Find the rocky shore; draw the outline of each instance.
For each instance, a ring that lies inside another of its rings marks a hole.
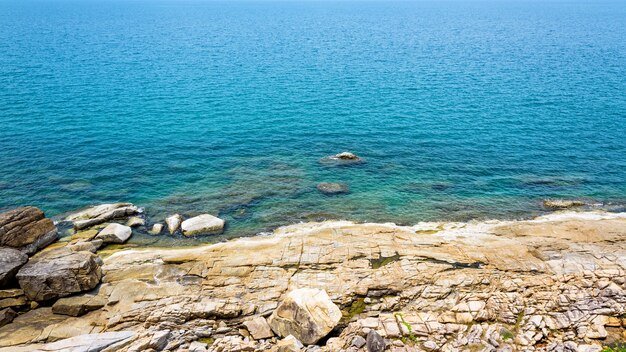
[[[135,226],[143,226],[140,209],[131,204],[98,206],[66,217],[74,225],[73,235],[59,242],[55,226],[38,208],[21,208],[0,215],[0,351],[299,351],[601,351],[604,345],[619,348],[626,338],[626,213],[562,212],[526,221],[499,221],[456,223],[421,223],[412,227],[389,224],[360,224],[344,221],[298,224],[277,229],[273,234],[184,249],[160,249],[122,250],[105,257],[100,251],[107,245],[126,241]],[[178,215],[167,222],[168,231],[190,236],[220,231],[224,221],[209,215],[185,220]],[[160,234],[165,226],[161,225],[152,230]]]

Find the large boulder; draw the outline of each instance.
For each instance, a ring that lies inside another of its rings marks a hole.
[[[75,229],[79,230],[104,223],[114,219],[123,218],[138,214],[140,212],[138,207],[130,203],[115,203],[111,204],[104,204],[92,207],[76,213],[67,216],[65,220],[73,223]]]
[[[183,221],[181,226],[184,236],[206,235],[217,234],[223,232],[225,222],[221,219],[216,217],[209,214],[203,214]]]
[[[56,227],[51,219],[45,218],[44,212],[37,208],[28,206],[29,207],[22,207],[0,214],[0,246],[16,248],[29,255],[45,247],[57,239],[58,235]]]
[[[288,293],[286,297],[268,319],[269,325],[276,334],[282,337],[286,337],[292,335],[306,345],[310,345],[314,344],[329,333],[338,323],[342,316],[340,309],[331,301],[325,290],[303,288],[294,290]]]
[[[102,230],[95,238],[103,241],[103,243],[124,243],[130,238],[132,234],[132,230],[130,227],[116,223],[111,223]]]
[[[28,261],[28,256],[20,251],[12,248],[4,247],[0,247],[0,288],[5,286],[11,282],[20,268]]]
[[[93,289],[99,284],[102,276],[101,266],[102,262],[98,256],[86,251],[76,252],[66,248],[61,248],[54,250],[43,252],[31,258],[27,264],[20,269],[16,276],[21,287],[29,299],[36,301],[46,301]]]

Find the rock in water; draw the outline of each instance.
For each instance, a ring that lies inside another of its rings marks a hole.
[[[131,203],[115,203],[113,204],[104,204],[92,207],[80,212],[68,216],[65,220],[70,221],[74,224],[74,228],[78,230],[84,229],[93,226],[104,223],[113,219],[120,218],[124,218],[139,213],[139,209]]]
[[[216,217],[209,214],[203,214],[183,221],[181,227],[182,227],[183,235],[187,236],[219,234],[223,231],[225,222],[221,219]]]
[[[130,227],[115,223],[111,223],[100,232],[96,237],[96,239],[101,239],[105,243],[125,243],[130,237],[132,233],[132,229]]]
[[[278,335],[284,337],[292,335],[304,344],[309,345],[314,344],[329,333],[338,323],[342,315],[340,310],[330,299],[326,291],[317,289],[302,288],[291,291],[284,300],[271,315],[268,322],[273,331]]]
[[[157,223],[153,225],[151,231],[150,229],[149,234],[153,235],[157,235],[161,233],[163,229],[164,225],[160,223]]]
[[[567,200],[551,199],[547,199],[543,201],[543,203],[544,207],[550,209],[564,209],[582,206],[586,205],[583,201],[575,200]]]
[[[29,299],[36,301],[46,301],[93,289],[98,285],[102,276],[101,266],[102,262],[98,256],[86,251],[76,252],[66,248],[61,248],[54,250],[43,252],[30,259],[28,263],[19,270],[16,276],[21,287]]]
[[[179,228],[181,224],[182,220],[182,216],[178,214],[175,214],[165,219],[169,232],[173,235]]]
[[[129,218],[126,224],[127,226],[132,227],[136,227],[143,226],[145,225],[145,221],[143,218],[134,216],[134,217]]]
[[[382,352],[385,350],[386,346],[384,339],[374,330],[370,330],[368,334],[367,335],[366,343],[368,352]]]
[[[5,246],[18,249],[25,253],[30,255],[52,243],[58,238],[57,230],[52,220],[48,219],[40,209],[33,207],[22,207],[0,214],[0,246]]]
[[[324,182],[317,185],[317,189],[322,193],[326,195],[332,195],[348,193],[349,191],[349,186],[345,184],[341,183],[330,183]]]
[[[12,248],[0,247],[0,288],[1,288],[8,284],[15,276],[18,271],[28,260],[28,256],[25,254],[17,250]]]
[[[361,160],[361,158],[354,154],[350,152],[342,152],[330,158],[344,160]]]

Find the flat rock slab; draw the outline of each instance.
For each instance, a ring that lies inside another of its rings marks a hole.
[[[183,233],[183,235],[187,236],[206,235],[218,234],[222,232],[224,228],[225,222],[221,219],[216,217],[209,214],[203,214],[183,221],[181,226]]]
[[[12,247],[20,250],[30,255],[43,248],[55,241],[58,237],[57,229],[52,220],[45,217],[44,213],[40,209],[33,207],[22,207],[0,214],[0,246]]]
[[[124,243],[131,237],[132,233],[132,229],[128,226],[123,225],[115,223],[111,223],[103,229],[100,232],[95,238],[103,241],[103,243],[115,243],[119,244]]]
[[[99,283],[102,276],[101,265],[101,259],[92,253],[84,251],[76,252],[66,248],[62,248],[41,253],[33,258],[23,267],[19,271],[17,275],[18,282],[28,298],[37,301],[46,301],[93,289]]]
[[[57,352],[61,351],[66,352],[99,352],[112,345],[131,339],[135,336],[135,333],[130,331],[122,331],[118,332],[107,332],[96,334],[92,334],[82,335],[50,343],[19,347],[0,348],[0,352],[24,352],[28,351]]]
[[[68,315],[76,317],[101,308],[106,305],[107,301],[104,297],[89,295],[82,296],[79,296],[62,298],[56,301],[52,307],[52,312],[56,314]]]
[[[12,248],[0,247],[0,288],[4,287],[7,284],[14,279],[15,275],[18,271],[28,260],[28,256],[20,251]]]
[[[92,207],[70,215],[66,217],[65,221],[70,221],[74,224],[74,228],[78,230],[101,224],[114,219],[128,217],[139,213],[139,208],[130,203],[115,203],[111,204],[104,204]]]

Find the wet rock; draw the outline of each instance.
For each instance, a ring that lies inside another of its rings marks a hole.
[[[124,243],[130,238],[132,234],[132,230],[130,227],[115,223],[111,223],[102,230],[100,232],[95,238],[103,241],[103,243]]]
[[[0,247],[0,288],[5,286],[9,283],[14,279],[15,275],[18,271],[28,260],[28,256],[20,251],[12,248],[4,247]]]
[[[339,183],[334,183],[322,182],[324,183],[319,183],[317,186],[318,191],[326,195],[331,195],[344,194],[349,192],[349,187],[347,184]]]
[[[183,221],[181,226],[184,236],[206,235],[217,234],[223,232],[225,222],[221,219],[216,217],[209,214],[203,214]]]
[[[36,301],[46,301],[93,289],[100,281],[102,275],[100,258],[92,253],[88,252],[75,252],[65,248],[40,253],[32,258],[19,270],[16,276],[21,287],[29,299]]]
[[[331,157],[329,158],[340,160],[345,160],[356,161],[361,160],[361,158],[354,154],[350,152],[342,152]]]
[[[329,333],[338,323],[342,315],[340,310],[330,299],[325,290],[303,288],[290,291],[285,298],[269,318],[268,322],[272,329],[277,335],[285,337],[289,335],[292,335],[304,344],[310,345],[314,344]]]
[[[264,317],[257,317],[253,319],[246,321],[243,323],[246,328],[249,332],[252,337],[256,340],[270,338],[274,336],[274,335],[269,325]]]
[[[386,349],[386,344],[383,338],[374,330],[370,330],[367,335],[366,343],[368,352],[382,352]]]
[[[52,307],[52,312],[56,314],[68,315],[76,317],[101,308],[105,306],[107,302],[107,300],[101,296],[86,295],[82,296],[78,296],[63,298],[56,301]]]
[[[131,227],[131,228],[134,227],[144,226],[145,225],[145,221],[143,218],[134,216],[134,217],[129,218],[126,224],[126,226]]]
[[[158,235],[162,232],[164,225],[160,223],[155,223],[157,224],[154,224],[149,232],[149,234],[154,235]]]
[[[58,237],[57,229],[51,219],[45,218],[44,214],[40,209],[28,206],[14,209],[10,211],[0,214],[0,246],[11,247],[30,255],[43,248],[55,241]]]
[[[178,214],[174,214],[174,215],[167,217],[165,220],[166,223],[169,231],[172,235],[176,233],[178,230],[182,222],[182,216]]]
[[[9,308],[5,308],[5,309],[0,310],[0,327],[1,327],[8,324],[12,322],[17,315],[17,314],[13,309]]]
[[[575,207],[584,206],[585,202],[578,200],[569,200],[551,199],[547,199],[543,201],[543,203],[544,207],[550,209],[566,209]]]
[[[113,204],[104,204],[92,207],[82,211],[67,216],[65,220],[73,223],[75,229],[79,230],[104,223],[114,219],[125,218],[139,213],[139,208],[130,203],[115,203]]]

